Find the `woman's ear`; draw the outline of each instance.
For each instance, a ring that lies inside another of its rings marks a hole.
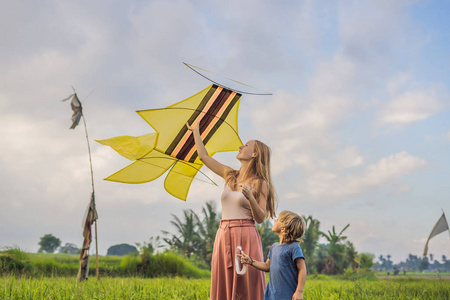
[[[252,152],[252,156],[253,158],[257,156],[257,153],[255,151],[253,154]]]

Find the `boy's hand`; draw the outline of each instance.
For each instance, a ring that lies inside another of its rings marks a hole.
[[[292,300],[303,300],[303,293],[299,291],[296,291],[292,297]]]
[[[251,264],[252,260],[249,256],[243,253],[239,254],[236,255],[239,257],[242,264]]]

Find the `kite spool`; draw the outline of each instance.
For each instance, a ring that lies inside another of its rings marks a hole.
[[[247,269],[246,265],[243,265],[243,267],[241,270],[240,265],[240,261],[237,255],[238,255],[238,249],[241,253],[245,254],[245,252],[243,251],[241,246],[238,246],[236,249],[235,261],[236,269],[236,273],[239,275],[244,275],[246,273]]]

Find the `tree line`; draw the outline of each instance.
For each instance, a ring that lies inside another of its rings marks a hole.
[[[410,254],[404,263],[395,264],[390,260],[391,256],[380,255],[377,262],[374,261],[375,255],[368,253],[358,253],[353,245],[343,233],[350,227],[350,223],[338,232],[334,226],[328,231],[320,231],[320,221],[310,216],[304,216],[306,224],[306,230],[299,244],[303,251],[309,273],[333,275],[362,269],[367,270],[371,268],[378,271],[387,271],[396,274],[400,272],[423,271],[431,271],[450,272],[450,261],[443,255],[441,261],[436,260],[432,254],[424,258]],[[190,209],[184,210],[181,218],[173,213],[171,223],[175,229],[175,232],[162,231],[162,236],[151,237],[148,242],[136,243],[140,253],[145,252],[151,255],[161,248],[168,248],[168,251],[182,255],[192,261],[196,261],[210,268],[215,236],[220,224],[220,215],[213,201],[207,201],[199,214]],[[58,253],[79,254],[80,249],[73,244],[67,242],[65,246],[61,246],[61,240],[48,234],[41,238],[39,252],[53,253],[58,249]],[[272,230],[272,222],[268,219],[260,224],[255,224],[260,236],[265,260],[273,242],[278,242],[278,237]],[[130,252],[137,252],[135,247],[125,244],[109,247],[107,255],[124,255]],[[318,243],[321,237],[325,239],[326,243]]]
[[[300,245],[303,251],[308,269],[309,273],[321,273],[329,275],[336,274],[343,274],[347,269],[356,270],[357,268],[368,269],[373,266],[374,255],[367,253],[358,253],[351,242],[347,241],[347,237],[343,235],[345,231],[350,225],[345,226],[341,231],[337,232],[334,226],[326,232],[320,231],[320,222],[312,216],[304,216],[306,223],[306,228],[305,233],[301,240]],[[171,251],[181,254],[188,258],[194,258],[210,266],[215,235],[220,223],[220,216],[216,209],[213,201],[207,201],[202,209],[201,214],[198,214],[192,210],[184,210],[181,218],[173,214],[171,223],[176,229],[174,233],[167,231],[162,231],[163,236],[162,240],[166,243]],[[273,243],[278,241],[278,236],[272,230],[272,222],[268,219],[262,223],[255,226],[260,234],[264,257],[266,258],[270,248]],[[155,249],[163,246],[159,237],[146,244],[146,246]],[[324,244],[319,244],[319,237],[324,237],[328,243]]]
[[[421,272],[425,271],[436,272],[450,272],[450,262],[445,255],[442,255],[440,261],[432,254],[426,257],[420,257],[416,255],[409,254],[406,260],[399,263],[395,265],[391,260],[391,255],[387,254],[386,258],[382,255],[379,256],[378,261],[373,268],[378,271],[393,272],[394,275],[398,274],[401,272]]]

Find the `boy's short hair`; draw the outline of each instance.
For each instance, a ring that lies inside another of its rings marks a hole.
[[[283,236],[283,241],[287,243],[291,242],[296,241],[298,242],[305,232],[306,224],[303,218],[299,215],[293,212],[284,210],[280,213],[278,219],[278,223],[279,221],[281,227],[286,229]]]

